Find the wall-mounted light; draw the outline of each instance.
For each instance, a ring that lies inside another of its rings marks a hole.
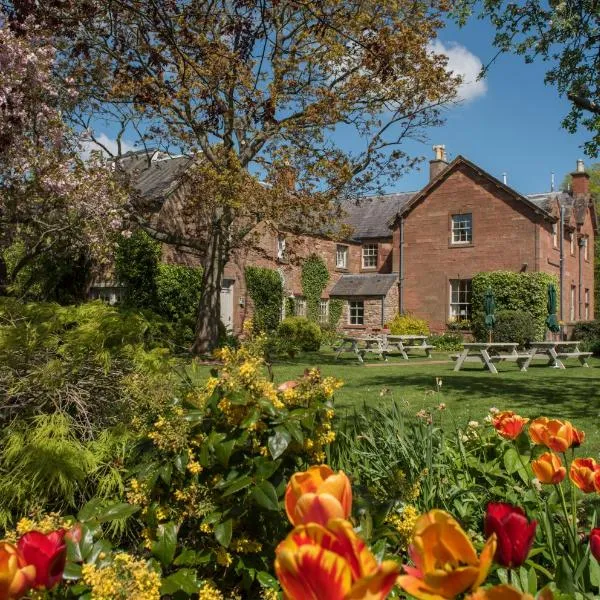
[[[245,302],[244,297],[240,297],[239,302],[239,306],[243,308],[245,306]]]

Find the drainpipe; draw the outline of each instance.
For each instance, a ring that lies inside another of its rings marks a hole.
[[[583,258],[584,246],[586,242],[585,238],[581,237],[580,236],[578,245],[579,249],[579,269],[578,304],[578,319],[581,321],[583,312],[583,298],[582,294],[583,282]]]
[[[560,315],[560,322],[564,321],[564,292],[563,288],[564,276],[564,208],[562,204],[560,204],[559,215],[560,213],[559,226],[559,249],[560,257],[559,262],[560,266],[559,275],[560,301],[559,309]],[[561,339],[564,339],[564,324],[561,327]]]
[[[381,327],[383,328],[385,321],[384,317],[385,313],[384,310],[384,306],[385,296],[382,295],[381,298]]]
[[[400,269],[399,278],[400,282],[399,297],[399,310],[400,314],[404,313],[404,249],[404,218],[400,215],[400,249],[399,247],[400,255]]]

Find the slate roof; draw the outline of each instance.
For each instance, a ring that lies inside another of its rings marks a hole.
[[[364,273],[356,275],[342,275],[329,293],[329,297],[377,296],[385,296],[391,288],[398,280],[397,274]]]
[[[355,200],[347,200],[342,203],[344,214],[341,220],[343,224],[350,225],[353,229],[351,239],[380,238],[391,237],[389,222],[394,220],[395,216],[410,199],[414,196],[416,192],[407,192],[365,197]]]
[[[188,166],[192,162],[190,158],[183,156],[172,157],[166,154],[160,153],[154,150],[130,152],[119,159],[119,166],[131,176],[134,188],[145,201],[161,201],[179,185]]]

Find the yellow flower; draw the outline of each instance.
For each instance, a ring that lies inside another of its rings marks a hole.
[[[219,591],[217,587],[211,582],[206,582],[203,586],[199,593],[198,600],[224,600],[223,594]]]
[[[230,554],[223,548],[219,547],[216,551],[216,560],[218,564],[222,566],[227,567],[232,563],[232,558]]]

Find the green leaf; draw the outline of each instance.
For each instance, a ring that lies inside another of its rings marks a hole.
[[[176,469],[181,473],[185,474],[186,469],[189,457],[187,451],[181,453],[175,457],[173,463]]]
[[[81,579],[82,569],[82,565],[78,564],[68,561],[65,566],[63,574],[63,579],[70,581],[75,581]]]
[[[223,493],[221,497],[225,497],[235,493],[249,486],[253,481],[251,477],[246,475],[233,480],[230,484],[228,484]]]
[[[301,427],[299,423],[293,420],[288,420],[285,425],[288,430],[295,441],[301,444],[304,442],[304,436]]]
[[[190,409],[186,411],[184,418],[187,421],[193,426],[198,424],[202,422],[205,416],[205,412],[202,410],[194,409]]]
[[[216,540],[223,546],[226,548],[228,547],[231,541],[232,535],[232,519],[229,519],[215,526],[215,532],[214,530]]]
[[[256,471],[256,477],[259,479],[269,479],[277,470],[281,464],[281,459],[273,460],[270,458],[260,456],[255,458],[254,462]]]
[[[278,586],[277,580],[269,573],[265,571],[259,571],[256,576],[256,577],[262,587],[276,589]]]
[[[277,511],[279,510],[279,505],[277,493],[273,485],[268,481],[263,481],[254,487],[252,491],[252,496],[258,505],[262,506],[268,510]]]
[[[215,445],[214,449],[216,457],[223,467],[228,467],[230,457],[234,448],[236,441],[235,439],[224,442]]]
[[[165,567],[170,565],[174,558],[176,549],[178,528],[176,524],[172,522],[160,524],[157,529],[157,539],[152,544],[151,552]]]
[[[600,589],[600,566],[597,560],[590,554],[589,561],[589,565],[590,581],[593,586]]]
[[[197,579],[197,574],[195,570],[191,569],[181,569],[163,579],[160,591],[161,595],[172,595],[178,592],[183,592],[191,595],[197,593],[200,588],[200,584]]]
[[[291,435],[287,430],[281,427],[277,427],[274,433],[268,440],[268,447],[273,459],[279,458],[286,450],[291,440]]]
[[[97,511],[95,517],[100,522],[105,522],[115,520],[126,519],[140,510],[140,507],[126,503],[117,503],[119,504],[114,504]]]
[[[497,569],[496,573],[499,579],[502,584],[508,584],[509,577],[508,576],[508,572],[507,570],[503,568],[498,568],[500,569]]]
[[[77,520],[82,523],[87,521],[95,517],[98,510],[102,507],[103,503],[101,499],[97,498],[93,498],[82,507],[77,516]]]
[[[534,568],[530,568],[528,572],[528,591],[531,595],[535,595],[537,593],[538,583],[537,574]]]
[[[196,566],[208,563],[211,559],[211,552],[200,552],[186,548],[177,556],[173,562],[174,565],[179,566]]]
[[[82,526],[81,539],[77,543],[67,538],[67,560],[77,563],[80,563],[86,561],[91,553],[94,543],[93,535],[91,529],[87,526]]]
[[[559,561],[556,573],[555,582],[558,588],[563,592],[570,593],[574,592],[573,572],[564,555]]]

